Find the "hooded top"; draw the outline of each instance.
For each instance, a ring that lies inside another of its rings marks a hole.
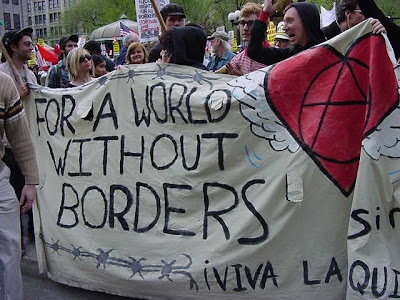
[[[267,28],[267,23],[261,20],[270,16],[262,11],[258,20],[255,21],[250,31],[251,35],[247,53],[250,58],[262,64],[269,65],[282,61],[300,52],[318,44],[325,40],[323,33],[320,28],[320,17],[319,12],[315,4],[308,2],[297,2],[290,5],[290,6],[296,9],[302,21],[304,29],[307,33],[309,40],[305,46],[293,45],[289,48],[282,49],[282,48],[263,47],[262,44],[265,39],[265,35]]]
[[[297,2],[290,5],[295,8],[300,16],[303,23],[304,28],[307,33],[310,40],[308,41],[315,45],[320,43],[325,40],[323,33],[320,28],[320,15],[317,7],[314,3],[308,2]]]
[[[207,40],[206,36],[202,30],[196,27],[192,26],[185,26],[183,27],[173,27],[172,31],[174,51],[173,56],[173,63],[183,65],[191,66],[203,69],[207,69],[203,65],[203,61],[205,52],[206,40]]]

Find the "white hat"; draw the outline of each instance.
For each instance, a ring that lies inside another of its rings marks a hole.
[[[284,25],[284,22],[283,21],[279,23],[278,22],[275,38],[281,39],[290,40],[289,36],[287,34],[283,29]]]

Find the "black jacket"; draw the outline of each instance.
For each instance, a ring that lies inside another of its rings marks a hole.
[[[400,55],[400,27],[394,23],[384,15],[382,11],[379,9],[374,0],[358,0],[359,6],[363,13],[365,17],[369,18],[370,17],[378,19],[382,24],[385,28],[387,32],[387,35],[393,48],[395,53],[396,59],[399,59]],[[397,1],[399,0],[394,0]]]
[[[263,64],[270,65],[286,59],[298,53],[324,41],[325,39],[320,28],[320,19],[319,12],[315,4],[307,2],[297,2],[291,4],[298,12],[302,20],[304,28],[308,34],[309,40],[304,47],[297,45],[295,45],[285,49],[281,48],[264,47],[262,46],[265,39],[265,35],[267,28],[267,24],[259,20],[255,21],[251,29],[251,35],[247,51],[247,55],[252,59]]]
[[[322,31],[326,39],[328,40],[342,33],[342,31],[337,22],[336,20],[329,25],[325,27],[321,28]]]
[[[162,45],[160,43],[156,43],[158,44],[154,45],[150,51],[148,59],[148,63],[155,62],[161,57],[160,54],[160,53],[162,49]]]
[[[203,66],[203,63],[207,38],[202,30],[196,27],[190,26],[185,26],[181,27],[175,27],[172,29],[174,52],[172,57],[173,63],[183,65],[191,66],[207,70],[207,68]]]

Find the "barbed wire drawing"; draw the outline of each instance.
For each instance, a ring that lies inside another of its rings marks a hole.
[[[192,265],[193,261],[190,255],[184,253],[180,254],[185,257],[188,261],[186,265],[178,265],[176,260],[172,260],[171,262],[161,259],[160,263],[150,264],[143,264],[148,259],[144,257],[137,258],[133,256],[130,256],[126,259],[113,256],[112,252],[116,249],[109,249],[97,248],[95,252],[86,251],[81,247],[77,247],[71,243],[71,248],[65,246],[60,244],[60,240],[56,240],[52,238],[50,242],[44,240],[43,236],[41,236],[44,245],[48,248],[52,250],[51,254],[57,254],[62,256],[62,252],[72,255],[72,260],[78,260],[82,261],[86,258],[89,259],[93,259],[93,264],[95,264],[97,269],[101,268],[106,270],[107,266],[112,266],[130,269],[132,273],[129,279],[133,278],[138,274],[144,281],[145,279],[144,273],[158,273],[161,275],[157,278],[164,281],[164,279],[173,282],[173,275],[182,275],[188,278],[190,290],[194,289],[198,292],[198,285],[189,271],[188,271]]]

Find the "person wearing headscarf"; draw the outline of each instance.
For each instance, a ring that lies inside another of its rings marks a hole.
[[[320,17],[318,9],[315,4],[307,2],[301,2],[293,3],[286,7],[284,18],[285,26],[283,28],[289,37],[291,42],[291,47],[285,49],[281,48],[267,47],[262,46],[265,39],[265,35],[267,30],[267,23],[272,10],[272,0],[264,0],[264,7],[258,19],[254,23],[250,32],[251,35],[248,47],[248,57],[263,64],[270,65],[286,59],[298,53],[322,42],[325,40],[324,36],[320,28]]]
[[[174,27],[163,34],[160,39],[160,42],[162,46],[161,59],[157,62],[168,63],[173,63],[181,65],[191,66],[200,69],[207,70],[203,63],[207,38],[202,29],[194,26],[186,26],[182,27]]]

